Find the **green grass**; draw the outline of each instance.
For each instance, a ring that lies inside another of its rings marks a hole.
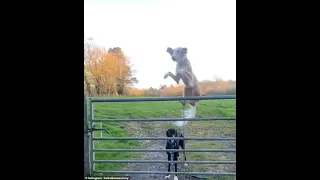
[[[94,110],[95,118],[106,118],[110,119],[131,118],[149,118],[172,117],[180,117],[181,104],[173,101],[171,102],[133,102],[99,103],[94,103]],[[235,137],[236,133],[236,121],[202,121],[200,122],[189,122],[185,130],[188,137]],[[197,108],[197,117],[236,117],[236,100],[203,100]],[[103,133],[103,137],[136,137],[143,129],[147,133],[153,129],[155,122],[138,123],[141,126],[137,126],[137,123],[125,123],[112,122],[108,123],[103,123],[103,128],[107,128],[111,134]],[[140,141],[122,141],[116,140],[114,141],[97,141],[94,148],[144,148]],[[142,153],[124,152],[104,152],[100,153],[96,153],[95,159],[99,160],[110,160],[139,159]],[[188,160],[229,160],[230,158],[227,153],[209,153],[189,152],[187,154]],[[189,164],[186,170],[191,171],[216,171],[235,172],[235,168],[230,165],[205,165]],[[217,148],[230,148],[229,145],[222,142],[212,141],[187,141],[186,144],[187,148],[206,148],[210,149]],[[125,164],[115,163],[106,164],[104,163],[98,163],[96,166],[96,170],[122,170],[125,168]],[[170,122],[165,122],[164,127],[174,127],[181,130],[183,130]],[[221,177],[213,179],[223,180],[230,179],[230,177]],[[100,137],[100,131],[95,132],[95,137]],[[97,128],[100,128],[100,123],[96,123]]]

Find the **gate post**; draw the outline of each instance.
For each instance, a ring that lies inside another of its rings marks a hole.
[[[89,143],[88,126],[88,122],[87,117],[88,119],[87,112],[87,98],[85,94],[84,95],[84,177],[88,177],[90,175],[89,162]]]

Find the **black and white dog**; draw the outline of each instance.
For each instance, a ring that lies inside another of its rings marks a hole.
[[[167,140],[166,147],[167,150],[174,149],[179,149],[180,146],[183,149],[185,149],[185,143],[183,139],[179,139],[181,140]],[[169,137],[184,137],[182,133],[177,131],[178,130],[172,129],[168,129],[166,132],[166,136]],[[166,151],[168,157],[168,161],[171,161],[173,157],[174,162],[175,161],[177,161],[179,156],[179,152],[176,152]],[[175,168],[175,172],[177,172],[177,163],[174,163]],[[168,172],[170,172],[170,167],[171,163],[168,163]],[[174,176],[174,180],[178,180],[178,178],[176,174]],[[167,178],[165,179],[170,178],[170,174],[164,177]],[[186,156],[184,151],[184,158],[186,162]],[[184,165],[187,166],[187,164]]]

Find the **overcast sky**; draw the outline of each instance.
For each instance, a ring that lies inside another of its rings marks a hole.
[[[84,7],[84,30],[86,37],[92,37],[96,43],[107,48],[112,47],[120,47],[129,58],[137,71],[137,77],[140,83],[135,86],[140,88],[159,87],[160,84],[176,84],[171,78],[163,79],[164,74],[169,71],[175,73],[175,64],[166,51],[167,47],[184,47],[188,48],[188,58],[193,66],[193,70],[199,80],[212,79],[215,74],[226,80],[231,79],[236,80],[236,0],[85,0]]]

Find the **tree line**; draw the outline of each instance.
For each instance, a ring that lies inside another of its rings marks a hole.
[[[85,87],[91,87],[86,89],[86,93],[90,96],[94,93],[99,96],[100,95],[123,95],[125,87],[131,86],[139,82],[138,81],[135,76],[135,71],[132,66],[128,57],[124,53],[120,47],[109,48],[107,51],[104,47],[98,45],[94,42],[92,38],[84,38],[84,83]],[[96,92],[91,92],[93,88]]]
[[[176,85],[172,84],[168,86],[164,85],[159,85],[159,87],[153,87],[140,89],[133,87],[129,87],[125,88],[124,95],[129,96],[139,96],[154,97],[158,96],[162,97],[169,96],[182,96],[183,92],[184,86],[180,84]],[[215,80],[211,79],[213,80],[209,80],[201,81],[199,82],[202,95],[236,95],[236,81],[231,80],[225,81],[221,79]]]
[[[159,87],[142,88],[138,88],[130,86],[125,87],[123,91],[123,96],[134,96],[139,97],[143,96],[148,97],[155,97],[176,96],[182,96],[184,86],[180,84],[178,85],[174,85],[172,84],[168,86],[164,85],[159,85]],[[220,79],[216,80],[210,80],[200,81],[200,88],[202,92],[202,95],[236,95],[236,81],[234,80],[225,81]],[[91,87],[91,91],[93,96],[98,96],[94,87]],[[88,93],[87,88],[86,86],[85,88],[85,92]]]

